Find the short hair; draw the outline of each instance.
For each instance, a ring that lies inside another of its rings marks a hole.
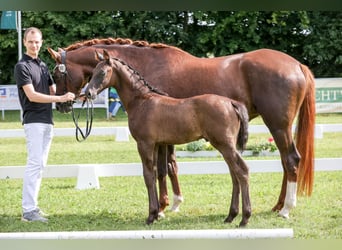
[[[41,36],[42,38],[42,34],[41,30],[35,27],[30,27],[26,29],[24,33],[24,40],[26,40],[27,35],[30,33],[39,33]]]

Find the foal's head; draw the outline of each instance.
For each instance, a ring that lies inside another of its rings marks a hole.
[[[130,66],[124,62],[117,58],[110,57],[108,51],[104,49],[103,54],[95,50],[95,58],[99,62],[93,71],[93,75],[84,93],[90,98],[94,99],[98,93],[111,86],[118,90],[123,83],[127,83],[127,81],[131,84],[133,88],[136,87],[141,93],[152,92],[162,95],[169,95],[166,93],[156,88],[151,85],[135,70]],[[131,79],[131,76],[134,76],[134,79]],[[122,79],[128,77],[125,81]],[[144,88],[140,88],[141,85]]]
[[[117,79],[113,78],[118,76],[117,75],[113,70],[114,65],[115,67],[115,60],[111,58],[106,50],[105,49],[103,54],[97,51],[95,51],[95,57],[99,62],[93,71],[93,75],[85,91],[86,95],[91,98],[94,99],[96,98],[96,95],[105,89],[111,86],[116,87]]]

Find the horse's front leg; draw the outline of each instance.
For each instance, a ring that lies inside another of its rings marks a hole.
[[[145,224],[151,224],[158,219],[159,207],[158,196],[156,186],[156,178],[157,174],[156,157],[157,153],[152,146],[152,148],[148,146],[144,143],[138,143],[138,150],[142,161],[143,169],[143,174],[146,187],[148,192],[149,206],[149,214]]]
[[[178,166],[176,160],[175,148],[174,145],[168,145],[167,148],[167,154],[168,170],[168,174],[171,181],[174,196],[173,197],[173,204],[171,208],[171,211],[176,212],[178,212],[180,204],[184,201],[184,199],[182,195],[178,179]]]

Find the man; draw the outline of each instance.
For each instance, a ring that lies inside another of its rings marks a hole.
[[[27,151],[27,162],[23,179],[22,210],[23,214],[22,221],[36,221],[47,222],[48,220],[38,206],[38,198],[42,177],[42,172],[47,163],[51,143],[53,135],[53,123],[52,102],[61,102],[72,101],[75,97],[73,93],[67,93],[61,96],[55,96],[56,87],[45,63],[41,61],[38,55],[43,42],[42,37],[42,33],[38,28],[30,27],[24,32],[23,43],[26,48],[26,52],[20,61],[15,65],[14,74],[18,90],[19,98],[23,113],[23,119],[22,123],[24,127]]]
[[[123,110],[126,114],[126,112],[121,102],[119,95],[118,95],[116,90],[114,87],[110,87],[109,90],[109,108],[108,119],[110,120],[115,119],[117,113],[120,107],[122,107]]]

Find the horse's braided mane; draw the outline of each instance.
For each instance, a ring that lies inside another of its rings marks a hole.
[[[74,44],[68,46],[68,47],[64,48],[65,51],[68,51],[75,50],[81,47],[97,45],[99,44],[108,45],[116,44],[121,45],[131,45],[139,47],[163,48],[166,48],[173,47],[162,43],[149,43],[146,41],[132,41],[131,39],[125,38],[104,38],[102,39],[93,39],[74,43]]]
[[[111,58],[117,61],[128,68],[128,69],[132,71],[133,74],[137,76],[137,82],[140,81],[142,81],[145,86],[151,91],[161,95],[167,96],[169,95],[165,92],[155,87],[148,83],[146,79],[136,70],[131,66],[124,61],[118,58],[113,57]]]

